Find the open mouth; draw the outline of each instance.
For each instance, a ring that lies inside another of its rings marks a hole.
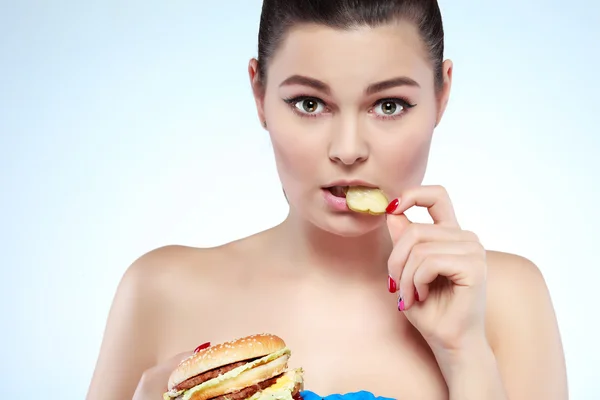
[[[348,190],[349,186],[335,186],[331,187],[325,188],[325,190],[328,190],[333,196],[341,198],[346,198],[346,194]]]
[[[335,197],[342,200],[350,210],[361,213],[365,213],[373,215],[381,215],[385,213],[389,202],[382,190],[376,187],[360,186],[333,186],[329,187],[324,187],[323,190],[327,190]]]

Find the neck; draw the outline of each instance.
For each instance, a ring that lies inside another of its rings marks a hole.
[[[385,223],[380,227],[364,235],[357,237],[344,237],[330,233],[299,217],[290,212],[285,221],[278,227],[279,249],[285,251],[287,256],[298,265],[303,265],[310,269],[316,270],[320,274],[327,274],[340,275],[340,279],[355,278],[365,278],[382,279],[382,275],[387,277],[387,262],[393,246]]]

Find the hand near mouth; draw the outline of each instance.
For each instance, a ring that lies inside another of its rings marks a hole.
[[[450,199],[445,189],[439,186],[422,186],[406,191],[389,205],[387,222],[394,246],[388,262],[389,276],[389,291],[394,292],[399,291],[398,308],[420,332],[433,350],[459,350],[469,342],[485,342],[486,265],[486,252],[475,234],[461,229],[459,225]],[[426,207],[433,220],[433,224],[412,223],[403,212],[414,206]]]

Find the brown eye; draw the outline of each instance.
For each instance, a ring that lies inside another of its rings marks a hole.
[[[317,102],[314,102],[316,101],[309,99],[305,99],[307,100],[303,100],[302,103],[303,110],[309,113],[312,113],[317,110],[318,106]]]
[[[306,114],[318,114],[324,111],[325,106],[322,102],[317,99],[311,98],[304,98],[290,101],[301,113]]]

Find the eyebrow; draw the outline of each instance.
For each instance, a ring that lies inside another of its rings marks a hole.
[[[403,86],[420,87],[420,85],[414,80],[405,76],[400,76],[372,84],[367,87],[365,91],[365,95],[371,95],[391,88]],[[332,92],[329,85],[319,80],[301,75],[292,75],[283,81],[280,85],[280,87],[292,85],[302,85],[311,87],[328,95]]]
[[[400,76],[387,80],[379,82],[369,85],[365,91],[365,94],[369,95],[386,90],[391,88],[405,86],[415,87],[419,88],[420,86],[416,81],[408,77]]]

